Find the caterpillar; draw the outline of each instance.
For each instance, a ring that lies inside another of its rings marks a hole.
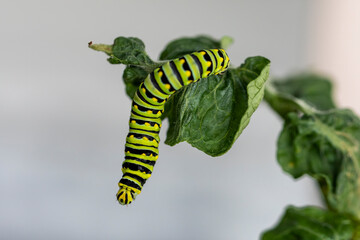
[[[159,153],[158,148],[160,140],[159,133],[161,126],[161,116],[164,111],[164,106],[170,95],[187,85],[214,74],[219,74],[224,72],[228,67],[230,62],[226,52],[222,49],[211,49],[198,51],[168,62],[151,72],[140,85],[134,96],[132,104],[131,114],[129,122],[129,132],[126,138],[125,151],[125,159],[122,165],[122,169],[123,175],[118,184],[119,190],[116,195],[118,202],[122,205],[129,205],[141,191],[144,184],[151,175]]]

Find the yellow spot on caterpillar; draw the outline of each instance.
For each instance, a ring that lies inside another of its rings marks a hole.
[[[130,135],[129,138],[134,138],[134,135]]]
[[[147,126],[149,126],[151,125],[147,122],[145,122],[146,127]]]
[[[205,55],[207,53],[205,51],[201,51],[200,54]]]
[[[157,98],[156,99],[155,97],[151,99],[156,102],[158,101]]]
[[[168,89],[172,88],[171,87],[170,84],[165,84],[165,88]]]
[[[154,157],[156,158],[154,159],[158,159],[158,155]]]
[[[142,156],[146,156],[146,154],[144,153],[142,153]]]
[[[159,127],[158,124],[155,124],[154,127],[157,128]]]
[[[150,110],[148,110],[147,113],[150,114],[153,112]]]
[[[158,111],[158,114],[161,114],[161,111]]]
[[[163,76],[163,72],[161,71],[158,72],[159,77],[162,77]]]
[[[188,83],[189,84],[193,82],[193,80],[189,80]]]
[[[224,61],[224,58],[220,57],[219,60],[220,63]]]
[[[184,58],[183,60],[182,58],[180,61],[181,64],[184,64],[185,62]]]
[[[160,124],[160,127],[162,127],[162,124]]]
[[[211,66],[211,61],[207,61],[207,65],[208,67]]]
[[[153,154],[150,154],[150,157],[153,157]]]
[[[155,138],[154,140],[153,138],[153,142],[156,142]]]
[[[145,87],[144,89],[143,87],[142,90],[145,94],[146,90]]]
[[[148,138],[147,137],[143,137],[143,140],[148,141]]]
[[[130,153],[130,151],[127,151],[127,153]]]
[[[138,109],[138,106],[136,105],[133,106],[135,107],[133,108]]]
[[[131,123],[133,123],[133,124],[137,122],[134,120],[132,120]]]
[[[211,72],[210,71],[206,71],[205,75],[206,73],[207,77]]]
[[[186,76],[189,77],[191,76],[191,71],[186,71]]]

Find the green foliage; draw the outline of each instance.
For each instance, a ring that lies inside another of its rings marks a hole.
[[[265,232],[262,236],[261,240],[296,240],[300,239],[305,240],[346,240],[355,239],[356,230],[355,223],[346,216],[344,215],[325,210],[315,207],[298,208],[290,206],[287,209],[285,214],[276,227],[271,230]]]
[[[209,155],[214,156],[218,156],[223,154],[228,151],[244,129],[248,124],[251,116],[258,106],[262,99],[264,94],[264,86],[269,74],[270,62],[267,58],[260,57],[247,58],[244,64],[237,68],[230,68],[223,76],[212,76],[185,87],[173,95],[167,103],[165,109],[165,114],[169,119],[169,127],[165,143],[172,146],[180,142],[185,141]],[[201,36],[192,38],[180,38],[169,43],[162,52],[160,56],[161,60],[177,58],[190,53],[203,49],[224,48],[232,42],[232,38],[224,37],[219,42],[209,37]]]
[[[332,97],[332,85],[329,79],[315,74],[305,73],[306,74],[294,75],[289,77],[285,79],[281,79],[273,81],[274,86],[281,92],[285,92],[294,97],[302,99],[311,105],[315,107],[320,110],[327,110],[335,108]]]
[[[112,53],[114,57],[119,60],[121,64],[136,66],[143,68],[149,72],[158,66],[154,61],[152,61],[145,51],[145,45],[140,39],[132,37],[128,38],[122,37],[117,37],[114,41],[112,48]]]
[[[209,155],[216,156],[223,154],[228,151],[244,129],[248,124],[251,116],[262,100],[264,93],[265,83],[269,75],[270,61],[263,57],[253,57],[247,59],[240,67],[231,69],[221,76],[212,76],[185,87],[173,94],[166,104],[163,118],[168,117],[170,125],[165,143],[171,145],[186,141],[195,147]],[[145,79],[147,75],[157,67],[161,66],[161,62],[157,63],[151,60],[145,51],[145,45],[140,39],[134,38],[117,37],[112,46],[100,44],[90,46],[96,50],[103,51],[110,56],[109,61],[113,63],[121,63],[126,65],[123,78],[128,96],[132,98],[141,82]],[[219,41],[206,36],[200,36],[189,38],[180,38],[169,43],[161,53],[160,60],[174,59],[201,49],[226,48],[233,40],[229,37],[224,37]],[[101,46],[100,50],[95,48]]]
[[[168,106],[173,110],[168,115],[170,125],[165,143],[173,145],[183,141],[187,141],[193,146],[212,156],[217,156],[223,154],[230,149],[232,145],[249,122],[251,116],[260,103],[264,94],[264,87],[269,73],[270,61],[262,57],[255,57],[246,59],[245,63],[237,68],[231,68],[223,76],[213,76],[186,87],[174,95]]]
[[[349,110],[337,109],[332,98],[332,85],[328,79],[314,74],[306,74],[294,75],[287,78],[273,81],[264,88],[269,75],[270,61],[263,57],[248,57],[239,67],[229,68],[225,74],[210,77],[184,87],[171,96],[166,104],[163,118],[169,118],[169,127],[165,143],[172,145],[185,141],[209,155],[218,156],[228,151],[247,125],[253,113],[257,108],[265,94],[265,99],[275,112],[284,119],[284,126],[277,143],[277,159],[283,170],[296,179],[306,174],[314,178],[319,185],[329,209],[325,210],[313,207],[298,208],[289,207],[278,226],[264,233],[262,240],[321,239],[360,239],[360,119]],[[109,63],[126,65],[123,78],[128,96],[132,98],[140,83],[156,68],[162,65],[162,62],[155,62],[146,54],[144,42],[136,38],[117,37],[113,45],[89,44],[90,48],[107,53]],[[233,42],[228,36],[218,40],[205,36],[196,37],[176,39],[167,45],[160,55],[160,60],[170,60],[201,49],[226,48]]]
[[[125,68],[123,75],[123,79],[126,87],[126,91],[127,95],[132,99],[139,86],[144,80],[148,74],[149,73],[142,68],[137,66],[132,66],[130,65]]]
[[[360,119],[349,110],[339,110],[337,109],[326,113],[300,116],[294,113],[289,114],[282,131],[278,140],[278,147],[277,158],[284,171],[289,173],[296,178],[306,174],[310,175],[318,181],[320,185],[329,208],[342,213],[346,213],[360,220]]]
[[[106,53],[109,57],[107,60],[112,64],[124,64],[130,66],[137,66],[151,72],[154,67],[155,69],[157,65],[150,58],[145,51],[145,45],[140,39],[132,37],[127,38],[123,37],[119,37],[114,40],[113,45],[99,44],[92,44],[92,42],[89,43],[89,48]]]
[[[295,222],[301,219],[301,215],[293,213],[291,219],[287,213],[279,226],[265,234],[263,239],[359,239],[360,199],[360,120],[351,110],[337,109],[332,99],[332,89],[331,82],[323,77],[310,74],[302,74],[297,76],[293,76],[281,81],[275,81],[266,89],[265,98],[272,108],[285,120],[283,129],[279,137],[277,145],[277,159],[283,170],[297,179],[306,174],[317,180],[325,201],[332,214],[340,214],[347,216],[355,221],[357,232],[352,238],[348,237],[341,238],[347,234],[344,229],[339,231],[335,236],[330,235],[326,237],[318,233],[315,225],[310,224],[307,228],[315,234],[319,234],[320,237],[301,235],[296,238],[299,229],[289,228],[288,236],[284,230],[289,222]],[[320,218],[319,223],[327,224],[328,219]],[[282,226],[284,238],[278,237]]]
[[[160,60],[169,60],[181,57],[181,56],[197,51],[204,49],[226,48],[224,47],[226,46],[221,46],[222,40],[218,41],[210,37],[206,36],[199,36],[195,37],[186,37],[178,39],[175,40],[170,42],[161,53],[160,56]],[[224,40],[222,41],[226,43],[227,46],[229,41]],[[222,39],[229,39],[229,37],[225,37]]]
[[[309,109],[312,113],[314,109],[323,110],[328,110],[336,107],[332,99],[332,83],[326,78],[313,74],[306,73],[304,74],[294,75],[287,78],[273,81],[268,85],[265,95],[265,99],[278,114],[284,118],[285,118],[288,112],[305,112]]]

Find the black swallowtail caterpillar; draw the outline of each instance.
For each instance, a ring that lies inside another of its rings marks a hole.
[[[229,59],[226,53],[223,49],[212,49],[199,51],[168,62],[156,69],[146,77],[143,83],[141,83],[133,99],[130,119],[129,124],[130,129],[126,139],[125,150],[125,159],[122,166],[123,175],[118,184],[119,190],[116,196],[120,204],[125,205],[130,204],[141,191],[143,186],[148,178],[150,177],[157,159],[158,159],[159,132],[161,127],[161,116],[164,110],[165,103],[171,94],[185,86],[202,78],[206,78],[210,75],[223,73],[229,67]]]

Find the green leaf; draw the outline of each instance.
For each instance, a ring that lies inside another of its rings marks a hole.
[[[166,104],[163,118],[169,116],[170,126],[167,135],[166,144],[174,145],[182,141],[187,141],[193,146],[212,156],[218,156],[228,151],[234,142],[248,124],[251,116],[258,106],[264,96],[264,86],[269,74],[270,61],[262,57],[253,57],[247,59],[244,64],[235,69],[231,69],[221,76],[212,76],[183,88],[173,95]],[[112,46],[106,45],[91,45],[93,49],[102,51],[109,55],[109,62],[127,65],[123,75],[127,94],[132,97],[140,84],[149,73],[162,64],[153,62],[145,52],[145,47],[142,41],[136,38],[117,37]],[[161,59],[173,59],[198,50],[225,47],[229,46],[232,42],[231,37],[223,37],[220,41],[204,36],[177,39],[169,44],[161,55]]]
[[[119,37],[114,40],[113,45],[99,44],[92,44],[92,42],[89,43],[89,47],[95,50],[104,52],[109,56],[108,61],[112,64],[121,64],[135,66],[139,67],[143,69],[149,73],[153,71],[157,67],[161,66],[163,64],[154,62],[147,54],[145,50],[145,45],[140,39],[132,37]]]
[[[126,67],[123,74],[123,78],[126,88],[126,92],[128,96],[132,99],[134,96],[139,86],[144,80],[147,76],[148,74],[146,71],[139,67],[135,66],[130,66]]]
[[[160,62],[154,62],[146,53],[144,44],[140,39],[132,37],[119,37],[114,40],[113,45],[99,44],[94,44],[91,42],[88,44],[89,48],[106,53],[109,57],[108,62],[112,64],[123,64],[127,66],[123,75],[123,79],[126,86],[126,92],[129,97],[132,98],[139,85],[146,77],[148,73],[152,72],[155,68],[159,67],[164,63]],[[168,57],[162,59],[172,59],[180,57],[184,55],[201,49],[216,48],[229,46],[232,42],[232,38],[225,36],[219,42],[207,36],[198,36],[200,37],[184,38],[175,40],[167,46],[162,55],[166,56]],[[167,110],[162,117],[165,118],[170,110],[168,102],[167,104]]]
[[[336,109],[323,113],[299,116],[292,112],[288,116],[278,140],[278,148],[277,155],[278,161],[283,169],[295,178],[308,174],[318,181],[329,208],[342,213],[347,213],[360,221],[360,119],[349,110]]]
[[[312,112],[315,110],[329,110],[335,108],[335,105],[332,98],[332,86],[331,81],[324,77],[313,74],[299,74],[283,79],[271,81],[271,85],[268,85],[265,95],[265,99],[278,114],[284,118],[289,112],[295,112],[300,111],[305,112],[310,110]]]
[[[157,67],[161,65],[154,62],[150,58],[145,51],[145,45],[140,39],[132,37],[127,38],[125,37],[119,37],[114,40],[114,43],[112,48],[112,52],[115,57],[120,60],[121,64],[130,65],[141,67],[148,72],[152,71]]]
[[[174,40],[167,45],[160,55],[160,60],[169,60],[181,57],[187,54],[204,49],[208,49],[221,48],[221,40],[219,41],[207,36],[197,36],[195,37],[186,37]],[[231,37],[224,37],[223,43],[226,45],[232,44],[230,42]]]
[[[112,64],[122,64],[126,65],[123,75],[123,79],[126,87],[126,94],[132,99],[139,85],[143,82],[147,75],[151,72],[156,68],[162,65],[162,63],[157,63],[151,60],[147,54],[145,50],[145,45],[140,39],[132,37],[127,38],[125,37],[119,37],[114,40],[113,45],[99,44],[94,44],[91,42],[88,44],[90,48],[99,51],[106,53],[109,57],[107,60]]]
[[[222,37],[219,41],[212,38],[208,36],[204,36],[200,35],[201,36],[189,37],[185,37],[173,40],[167,45],[160,55],[160,60],[170,60],[178,58],[190,53],[204,49],[208,49],[221,48],[225,49],[232,44],[233,40],[231,37],[227,36]],[[165,119],[169,115],[172,110],[172,106],[177,104],[173,104],[173,101],[178,101],[172,97],[167,101],[164,114],[162,115],[162,119]]]
[[[212,76],[185,87],[173,95],[166,107],[170,109],[168,116],[170,125],[167,134],[166,144],[173,145],[183,141],[186,141],[203,152],[212,156],[218,156],[223,154],[230,149],[232,145],[249,122],[251,116],[260,103],[264,94],[264,86],[269,74],[270,61],[263,57],[253,57],[247,59],[240,67],[233,69],[229,69],[226,73],[221,76]]]
[[[291,206],[287,208],[286,212],[276,227],[263,233],[261,240],[296,240],[300,239],[307,240],[342,240],[359,239],[355,236],[356,232],[356,227],[354,222],[346,216],[341,214],[336,213],[321,209],[317,207],[309,207],[299,208]]]
[[[225,36],[221,38],[220,43],[220,47],[223,49],[228,49],[228,47],[230,47],[233,43],[234,42],[233,38],[232,38],[229,36]]]

